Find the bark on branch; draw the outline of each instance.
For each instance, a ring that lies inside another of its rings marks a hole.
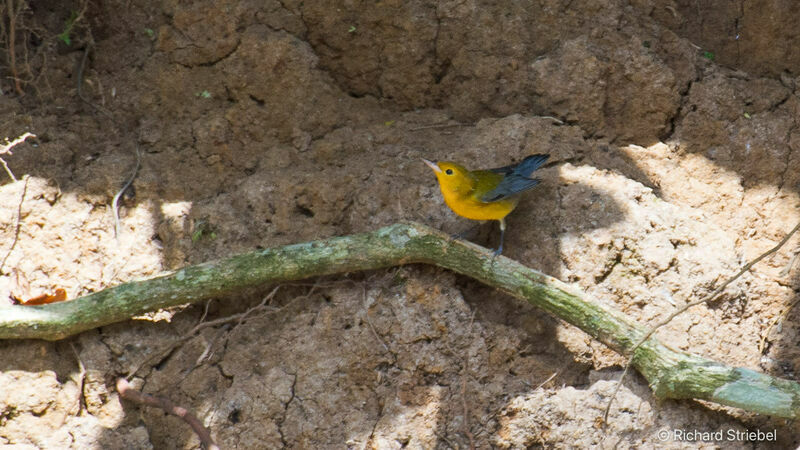
[[[621,313],[589,300],[586,294],[555,279],[501,256],[493,260],[488,250],[467,242],[453,240],[437,230],[416,223],[400,223],[371,232],[253,252],[185,268],[153,279],[127,283],[66,302],[40,306],[0,306],[0,339],[34,338],[56,340],[90,329],[127,319],[149,311],[221,297],[245,288],[330,274],[369,270],[413,263],[432,264],[468,276],[534,305],[576,326],[617,352],[632,359],[632,365],[646,378],[657,398],[702,399],[759,413],[788,418],[800,417],[800,384],[743,368],[732,367],[698,356],[675,350],[651,337],[635,348],[649,330]]]

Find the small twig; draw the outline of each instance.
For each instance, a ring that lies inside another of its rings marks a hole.
[[[22,192],[18,206],[14,238],[10,247],[8,251],[0,264],[0,273],[2,273],[4,267],[9,257],[13,251],[19,239],[19,235],[21,230],[22,218],[22,208],[25,198],[27,190],[29,178],[26,175],[24,178],[24,183]]]
[[[12,148],[26,140],[29,137],[37,137],[31,133],[27,132],[10,142],[6,139],[6,144],[0,146],[0,155],[5,154],[14,155],[11,151]],[[10,177],[14,181],[18,181],[3,158],[0,158],[0,162],[3,166],[6,172]]]
[[[554,373],[541,383],[534,389],[534,391],[537,390],[542,387],[556,377],[560,372],[560,370],[555,372]]]
[[[369,318],[369,308],[366,308],[364,315],[364,319],[374,336],[387,352],[391,352],[388,346],[384,341],[377,332]],[[366,282],[362,282],[362,289],[364,305],[366,305],[368,299],[367,297]]]
[[[119,235],[119,200],[125,192],[132,184],[137,175],[141,165],[141,154],[137,141],[136,146],[136,164],[134,169],[122,188],[117,192],[112,201],[112,209],[114,221],[114,230],[115,238],[118,239]]]
[[[16,44],[15,40],[17,15],[22,9],[25,2],[20,0],[18,11],[14,4],[14,0],[6,0],[7,13],[9,18],[8,48],[10,68],[17,93],[21,96],[25,95],[21,85],[16,63],[16,55],[15,48]]]
[[[779,274],[779,276],[785,276],[789,274],[800,256],[800,250],[796,250],[794,255],[791,259],[789,263],[784,267]]]
[[[74,345],[74,343],[70,342],[70,345],[73,352],[77,361],[79,369],[78,388],[78,395],[76,401],[78,408],[77,414],[79,415],[84,408],[85,404],[84,399],[85,379],[86,375],[86,369],[80,356],[77,350]]]
[[[409,131],[418,131],[428,129],[438,129],[445,128],[460,127],[469,126],[468,124],[464,124],[456,122],[457,123],[447,123],[427,125],[420,126],[409,129]]]
[[[785,319],[789,312],[800,302],[800,298],[799,298],[793,302],[772,320],[770,324],[762,336],[759,345],[759,353],[763,354],[766,344],[768,338],[771,331],[776,324],[781,321]]]
[[[565,123],[562,120],[552,116],[533,116],[537,118],[549,119],[559,125],[563,125]]]
[[[437,437],[442,440],[452,449],[456,449],[460,448],[460,447],[456,445],[448,439],[447,438],[444,434],[441,434],[437,433]]]
[[[201,323],[204,321],[208,314],[212,300],[208,300],[205,304],[204,306],[204,310],[199,321]]]
[[[91,31],[91,27],[87,26],[86,31],[84,51],[78,68],[76,80],[77,82],[77,95],[83,102],[91,106],[92,108],[106,116],[119,127],[114,118],[111,112],[89,100],[88,98],[84,96],[83,90],[84,74],[89,54],[94,47],[94,39]],[[89,5],[89,1],[83,0],[80,12],[76,16],[72,23],[73,27],[83,19]],[[102,89],[100,91],[102,97]]]
[[[256,311],[266,309],[266,303],[274,297],[281,285],[274,288],[258,305],[250,308],[244,312],[221,318],[209,321],[204,321],[208,310],[208,303],[198,324],[194,326],[191,330],[175,341],[167,345],[159,351],[155,352],[143,360],[127,373],[126,379],[130,380],[142,367],[154,359],[170,353],[176,348],[190,339],[199,331],[206,328],[237,321],[237,326],[243,322],[248,316]]]
[[[227,332],[224,328],[217,332],[216,336],[211,341],[207,341],[204,350],[201,354],[189,368],[181,371],[181,375],[175,379],[173,383],[169,384],[166,389],[169,390],[176,387],[192,373],[196,369],[202,365],[206,360],[213,353],[213,349],[218,340]]]
[[[204,447],[209,450],[220,450],[214,441],[210,432],[195,415],[188,410],[175,404],[166,398],[143,393],[132,388],[129,383],[125,378],[118,378],[116,385],[117,390],[121,398],[143,405],[157,407],[170,414],[177,416],[187,423],[197,435]]]
[[[201,354],[195,361],[192,367],[185,371],[184,372],[184,376],[188,376],[193,370],[201,365],[206,359],[212,355],[212,350],[214,346],[221,336],[225,331],[223,328],[211,341],[207,342],[206,346],[204,350]]]
[[[668,10],[673,16],[674,18],[678,18],[679,16],[677,12],[674,7],[670,6],[664,6],[664,9]]]
[[[454,123],[445,123],[426,125],[410,128],[409,131],[417,131],[429,129],[437,129],[459,127],[463,127],[472,126],[472,124],[468,124],[456,122]],[[552,116],[534,116],[535,118],[539,118],[548,119],[560,125],[565,123],[561,120]]]
[[[203,363],[207,355],[210,353],[213,346],[222,333],[219,333],[211,342],[207,342],[205,350],[202,353],[196,360],[194,364],[188,369],[184,370],[181,376],[176,378],[176,379],[168,388],[170,389],[176,386],[201,364]],[[203,323],[208,314],[212,300],[208,300],[205,304],[203,313],[199,319],[198,324]],[[169,349],[160,353],[164,355],[167,355],[173,351],[175,347],[170,345]],[[184,337],[190,337],[194,335],[194,333],[187,333]],[[184,340],[178,342],[186,342]]]
[[[77,72],[77,94],[81,101],[89,105],[97,111],[106,116],[119,128],[119,125],[110,112],[104,108],[96,104],[86,97],[83,92],[84,72],[89,53],[93,47],[93,40],[90,35],[89,41],[86,44],[84,50]],[[141,166],[141,153],[139,147],[138,140],[136,143],[136,164],[134,169],[122,188],[117,192],[112,201],[112,211],[114,223],[114,233],[115,239],[119,238],[120,229],[119,224],[119,203],[120,199],[131,186],[138,173]],[[77,21],[82,17],[85,11],[86,5],[76,20]]]
[[[120,126],[109,111],[93,102],[86,97],[83,92],[84,72],[89,53],[93,47],[93,39],[90,34],[88,41],[85,46],[81,61],[78,67],[77,76],[77,94],[81,101],[89,105],[97,111],[106,116],[119,128]],[[115,239],[119,239],[119,203],[120,199],[131,186],[138,173],[141,166],[141,155],[138,140],[136,141],[136,164],[133,171],[121,189],[117,192],[112,201],[112,211],[114,223],[114,233]],[[75,22],[82,17],[86,9],[88,3],[84,3],[84,7]]]
[[[671,322],[674,318],[683,313],[692,307],[710,302],[718,297],[724,290],[728,286],[748,271],[756,264],[768,256],[776,252],[788,242],[791,237],[800,229],[800,223],[798,223],[778,244],[746,264],[733,276],[728,279],[710,294],[698,300],[686,304],[672,313],[665,319],[661,321],[651,328],[637,343],[629,352],[630,356],[613,392],[606,406],[603,417],[603,422],[606,424],[612,403],[621,387],[626,376],[630,369],[637,350],[642,344],[646,341],[660,328]]]
[[[245,312],[231,316],[229,316],[233,319],[238,319],[236,325],[232,328],[235,328],[242,324],[247,317],[257,311],[261,311],[267,309],[267,304],[271,302],[271,301],[277,293],[281,286],[277,285],[267,296],[265,296],[259,304],[246,310]],[[310,296],[311,294],[316,288],[312,287],[309,291],[304,297]],[[220,321],[220,323],[227,323],[227,321]]]
[[[14,175],[10,169],[6,161],[2,158],[0,158],[0,164],[1,162],[6,172],[10,177],[13,181],[17,181],[16,177]]]
[[[79,98],[85,103],[89,105],[97,111],[108,117],[111,121],[116,123],[111,113],[104,108],[94,103],[84,96],[82,89],[85,66],[88,56],[93,45],[91,41],[86,44],[82,58],[78,68],[77,77],[77,93]]]
[[[84,51],[78,68],[76,80],[77,82],[77,94],[80,99],[87,103],[92,103],[84,98],[82,91],[83,79],[83,74],[90,50],[91,46],[88,42],[84,47]]]

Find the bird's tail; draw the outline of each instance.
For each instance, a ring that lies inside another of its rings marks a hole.
[[[521,176],[527,178],[535,171],[538,169],[546,162],[550,155],[548,154],[535,154],[527,157],[514,167],[512,174]]]

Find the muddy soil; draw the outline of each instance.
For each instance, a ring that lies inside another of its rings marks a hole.
[[[19,90],[13,80],[6,37],[1,67],[0,134],[12,139],[28,131],[38,135],[3,157],[19,181],[3,175],[0,190],[0,303],[64,289],[70,298],[186,266],[251,250],[370,230],[402,220],[415,220],[454,233],[469,226],[445,207],[432,173],[419,159],[454,160],[475,168],[505,165],[534,153],[550,153],[551,161],[540,173],[541,183],[508,218],[505,255],[586,290],[593,298],[647,324],[656,324],[682,304],[705,295],[751,259],[775,245],[800,219],[800,61],[795,30],[800,11],[791,1],[741,2],[636,1],[450,2],[233,1],[163,2],[135,0],[81,3],[33,2],[21,12],[15,47]],[[640,375],[628,376],[611,409],[607,429],[598,424],[625,360],[575,328],[471,280],[423,265],[285,284],[270,298],[268,311],[242,321],[202,329],[164,356],[152,357],[188,334],[197,323],[241,313],[270,294],[272,286],[202,304],[162,311],[58,341],[0,341],[0,444],[26,448],[199,448],[199,440],[180,419],[119,399],[114,380],[141,365],[132,383],[144,392],[165,396],[195,412],[223,448],[794,448],[800,443],[797,423],[694,401],[657,401]],[[792,380],[800,374],[800,289],[799,238],[794,238],[709,304],[694,307],[657,333],[669,346]],[[776,441],[681,441],[659,430],[718,431],[775,430]],[[121,200],[117,236],[111,202],[137,164],[141,164],[131,190]],[[489,247],[497,245],[497,225],[487,224],[468,238]]]

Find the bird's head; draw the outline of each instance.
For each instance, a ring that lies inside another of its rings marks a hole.
[[[441,188],[444,191],[457,192],[468,191],[472,189],[473,181],[469,171],[461,165],[451,162],[444,161],[434,162],[424,159],[423,160],[435,173]]]

